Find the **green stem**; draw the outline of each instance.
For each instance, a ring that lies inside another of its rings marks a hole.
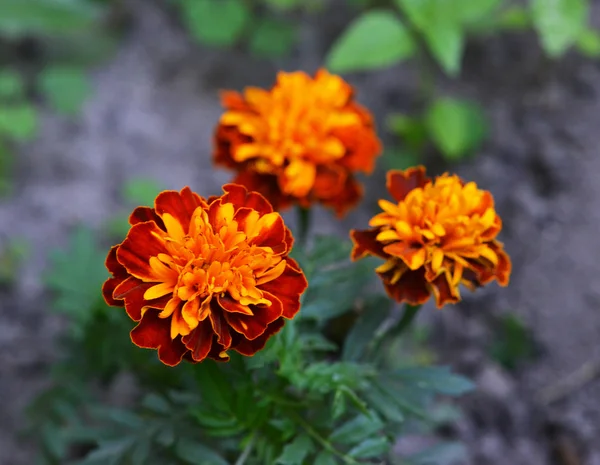
[[[403,315],[401,319],[396,327],[393,331],[395,335],[399,335],[411,324],[418,312],[421,307],[421,305],[414,306],[406,304]]]
[[[241,454],[238,458],[235,463],[235,465],[244,465],[250,454],[255,444],[257,436],[255,430],[253,433]]]
[[[350,465],[359,465],[359,462],[337,450],[328,440],[324,438],[308,423],[300,416],[294,413],[292,415],[297,423],[305,430],[307,434],[317,441],[324,449],[340,458],[345,464]]]
[[[298,218],[298,243],[303,247],[305,246],[310,228],[311,220],[311,209],[298,206],[297,208]]]

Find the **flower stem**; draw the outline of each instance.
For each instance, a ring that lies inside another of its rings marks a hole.
[[[406,303],[403,315],[397,326],[393,331],[395,335],[399,335],[411,324],[422,305],[413,306]]]
[[[235,463],[235,465],[244,465],[250,454],[255,444],[257,435],[256,436],[256,431],[253,433],[241,454],[238,458]]]
[[[311,210],[308,208],[297,206],[298,220],[298,240],[299,244],[303,247],[305,246],[310,228],[311,220]]]

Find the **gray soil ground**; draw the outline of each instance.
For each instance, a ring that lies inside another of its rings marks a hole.
[[[547,64],[537,49],[535,37],[504,37],[478,41],[468,48],[463,78],[457,83],[439,81],[444,91],[483,102],[492,124],[491,136],[476,159],[455,170],[493,192],[506,226],[502,236],[515,265],[509,289],[491,287],[467,296],[463,305],[423,316],[432,324],[441,359],[478,381],[480,389],[462,401],[469,415],[446,434],[467,441],[471,465],[600,465],[600,379],[580,383],[576,371],[600,361],[600,182],[600,65],[573,55],[556,65]],[[306,24],[302,49],[287,61],[275,64],[252,59],[238,53],[209,51],[194,45],[164,12],[146,0],[129,2],[136,12],[135,21],[116,56],[94,74],[95,92],[75,122],[47,114],[38,141],[20,149],[15,196],[0,203],[0,236],[25,238],[33,244],[31,258],[24,264],[15,290],[2,294],[0,320],[0,465],[30,465],[32,450],[17,441],[16,431],[23,423],[22,409],[47,380],[44,371],[53,357],[53,341],[62,323],[48,312],[41,278],[48,249],[64,244],[69,227],[81,221],[99,227],[118,206],[118,188],[130,177],[154,177],[169,189],[189,185],[203,195],[215,194],[229,177],[227,172],[213,170],[209,160],[212,131],[220,113],[216,89],[271,84],[277,68],[314,70],[332,32],[324,33],[324,24]],[[414,68],[405,66],[371,74],[351,76],[361,101],[372,109],[380,121],[388,111],[411,109],[418,88]],[[486,351],[497,316],[509,310],[518,313],[532,330],[542,355],[510,374],[491,361]],[[369,183],[369,193],[362,208],[340,223],[324,212],[319,213],[316,230],[345,234],[349,226],[366,221],[381,190],[381,178],[376,174]],[[542,390],[567,379],[574,385],[549,403]]]

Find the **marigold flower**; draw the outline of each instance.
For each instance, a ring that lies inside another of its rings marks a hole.
[[[285,320],[294,317],[300,307],[299,299],[308,284],[297,263],[288,256],[294,239],[280,216],[262,195],[248,191],[242,186],[230,184],[223,187],[224,195],[206,200],[194,193],[187,187],[180,191],[164,191],[157,196],[154,207],[137,207],[129,218],[131,227],[125,240],[111,249],[105,264],[112,275],[103,285],[103,295],[109,305],[124,307],[130,318],[139,324],[130,332],[133,343],[144,348],[158,349],[158,358],[167,365],[175,366],[184,358],[196,362],[209,358],[224,361],[229,359],[227,351],[231,349],[245,355],[251,355],[263,348],[268,338],[280,330]]]
[[[231,91],[222,93],[222,104],[226,109],[216,130],[215,163],[238,171],[235,182],[262,193],[271,201],[275,209],[279,210],[296,203],[306,208],[316,201],[332,208],[340,217],[361,199],[362,188],[355,178],[355,172],[371,173],[374,168],[374,161],[381,151],[381,145],[376,135],[372,118],[369,112],[353,100],[353,88],[341,78],[320,69],[313,78],[303,72],[278,73],[276,85],[270,90],[248,87],[242,94]]]
[[[353,242],[352,260],[357,260],[368,255],[379,256],[387,261],[376,269],[382,280],[387,292],[396,301],[417,305],[426,302],[433,291],[438,309],[445,304],[460,302],[459,286],[462,282],[471,291],[496,279],[501,286],[508,285],[511,268],[510,259],[503,249],[503,245],[495,239],[502,227],[502,223],[494,208],[494,201],[490,192],[478,189],[474,182],[463,183],[458,176],[445,174],[433,180],[426,177],[424,167],[420,166],[403,171],[390,171],[387,175],[387,187],[395,202],[380,199],[379,204],[383,211],[372,218],[369,223],[372,229],[350,231]]]

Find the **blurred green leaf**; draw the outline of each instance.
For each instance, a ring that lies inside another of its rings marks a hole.
[[[359,459],[368,458],[381,457],[389,451],[391,447],[390,441],[385,437],[376,437],[367,439],[354,447],[348,452],[348,456]]]
[[[124,183],[122,194],[125,201],[136,206],[140,205],[153,207],[155,199],[160,192],[164,190],[161,184],[155,180],[144,178],[133,178]]]
[[[376,384],[373,384],[369,389],[365,390],[365,396],[370,405],[391,422],[400,423],[404,422],[405,416],[401,407],[395,403],[394,397],[390,396]]]
[[[11,106],[0,106],[0,133],[3,133],[10,137],[20,141],[25,141],[34,137],[36,133],[38,124],[38,115],[34,107],[28,104],[20,104]]]
[[[180,3],[186,25],[194,38],[203,43],[216,46],[224,46],[233,44],[240,36],[250,17],[250,11],[243,0],[181,0]]]
[[[466,449],[463,444],[456,442],[448,442],[438,444],[418,453],[406,458],[405,459],[409,465],[452,465],[458,462],[463,462],[466,458]]]
[[[81,68],[61,66],[52,66],[44,69],[39,76],[38,81],[40,89],[45,95],[53,107],[59,112],[67,114],[76,114],[80,109],[82,104],[90,94],[91,88],[86,75]]]
[[[483,112],[477,104],[465,101],[447,98],[437,99],[427,110],[425,117],[426,124],[434,143],[446,158],[450,160],[457,160],[467,155],[479,146],[487,133],[487,126]]]
[[[10,70],[4,70],[0,72],[0,98],[4,99],[9,98],[22,97],[24,93],[24,87],[22,78],[17,72]]]
[[[328,451],[321,451],[317,456],[315,460],[314,465],[335,465],[338,463],[334,455]]]
[[[531,10],[534,26],[539,34],[542,45],[546,53],[552,58],[556,58],[560,56],[572,45],[577,41],[581,31],[585,28],[587,19],[588,9],[588,4],[587,0],[531,0]]]
[[[101,298],[101,290],[102,284],[109,275],[104,265],[106,253],[98,248],[95,235],[89,228],[79,227],[70,234],[67,248],[63,250],[52,250],[49,256],[50,269],[45,275],[45,283],[55,295],[52,307],[55,311],[69,315],[77,324],[75,331],[81,330],[83,325],[94,315],[90,310]]]
[[[364,13],[350,24],[333,45],[326,59],[327,67],[334,72],[349,72],[374,69],[390,66],[410,57],[415,51],[414,43],[407,29],[397,17],[392,12],[383,10],[372,10]]]
[[[398,6],[422,34],[431,52],[447,74],[454,76],[459,74],[464,44],[464,29],[462,23],[463,19],[456,15],[462,10],[453,3],[445,0],[395,0]]]
[[[126,437],[108,441],[104,441],[99,443],[97,448],[87,454],[83,460],[76,462],[77,465],[101,465],[119,463],[124,460],[128,452],[134,443],[134,438],[130,437]]]
[[[5,35],[17,37],[33,34],[55,34],[60,35],[70,33],[74,31],[84,31],[92,28],[99,17],[101,10],[98,5],[85,1],[61,0],[1,0],[0,5],[0,32]]]
[[[345,423],[332,432],[329,438],[330,442],[349,445],[358,443],[370,437],[384,428],[384,424],[378,416],[373,412],[368,416],[362,414]]]
[[[594,58],[598,58],[600,55],[600,31],[593,29],[585,28],[587,29],[582,30],[577,40],[577,49],[583,54],[589,57]]]
[[[535,353],[535,346],[532,338],[530,332],[518,316],[513,314],[508,314],[502,317],[493,343],[490,348],[491,356],[503,366],[510,370],[515,369],[520,361],[531,358]]]
[[[475,25],[479,22],[485,21],[490,17],[496,14],[496,10],[503,2],[503,0],[454,0],[450,2],[453,6],[452,11],[456,16],[456,21],[466,26]]]
[[[198,440],[186,439],[180,439],[176,444],[175,449],[175,453],[177,457],[192,465],[228,465],[228,462],[224,458],[211,448],[198,442]]]
[[[12,172],[14,164],[14,157],[7,145],[0,139],[0,197],[9,195],[12,191],[13,187],[14,179]]]
[[[499,16],[497,20],[497,23],[501,28],[509,30],[523,30],[529,28],[531,24],[530,12],[524,6],[512,6],[503,11]]]
[[[301,465],[304,463],[304,459],[316,449],[313,442],[305,433],[298,436],[290,443],[285,446],[281,455],[277,458],[276,463],[283,465]]]
[[[260,57],[279,57],[287,55],[293,48],[296,38],[296,26],[292,23],[281,20],[276,20],[269,18],[259,20],[252,32],[249,44],[250,51],[254,54]]]
[[[276,9],[285,11],[291,9],[295,7],[302,6],[305,0],[263,0],[266,4]]]
[[[423,121],[419,118],[412,117],[398,113],[394,113],[387,116],[386,121],[386,125],[388,129],[400,138],[403,145],[407,146],[409,150],[416,152],[422,150],[427,140],[427,129]]]
[[[443,367],[415,367],[413,368],[405,368],[397,370],[389,375],[392,379],[406,383],[411,383],[423,390],[428,390],[442,394],[452,396],[459,396],[473,390],[474,386],[472,382],[464,377],[450,372],[449,368]]]
[[[383,165],[385,166],[386,170],[403,170],[421,164],[421,157],[416,152],[398,149],[393,147],[384,150],[382,158]]]
[[[390,314],[391,303],[389,299],[382,296],[370,300],[348,334],[344,343],[342,354],[342,360],[351,361],[358,361],[362,359],[369,344],[374,338],[376,331]]]

